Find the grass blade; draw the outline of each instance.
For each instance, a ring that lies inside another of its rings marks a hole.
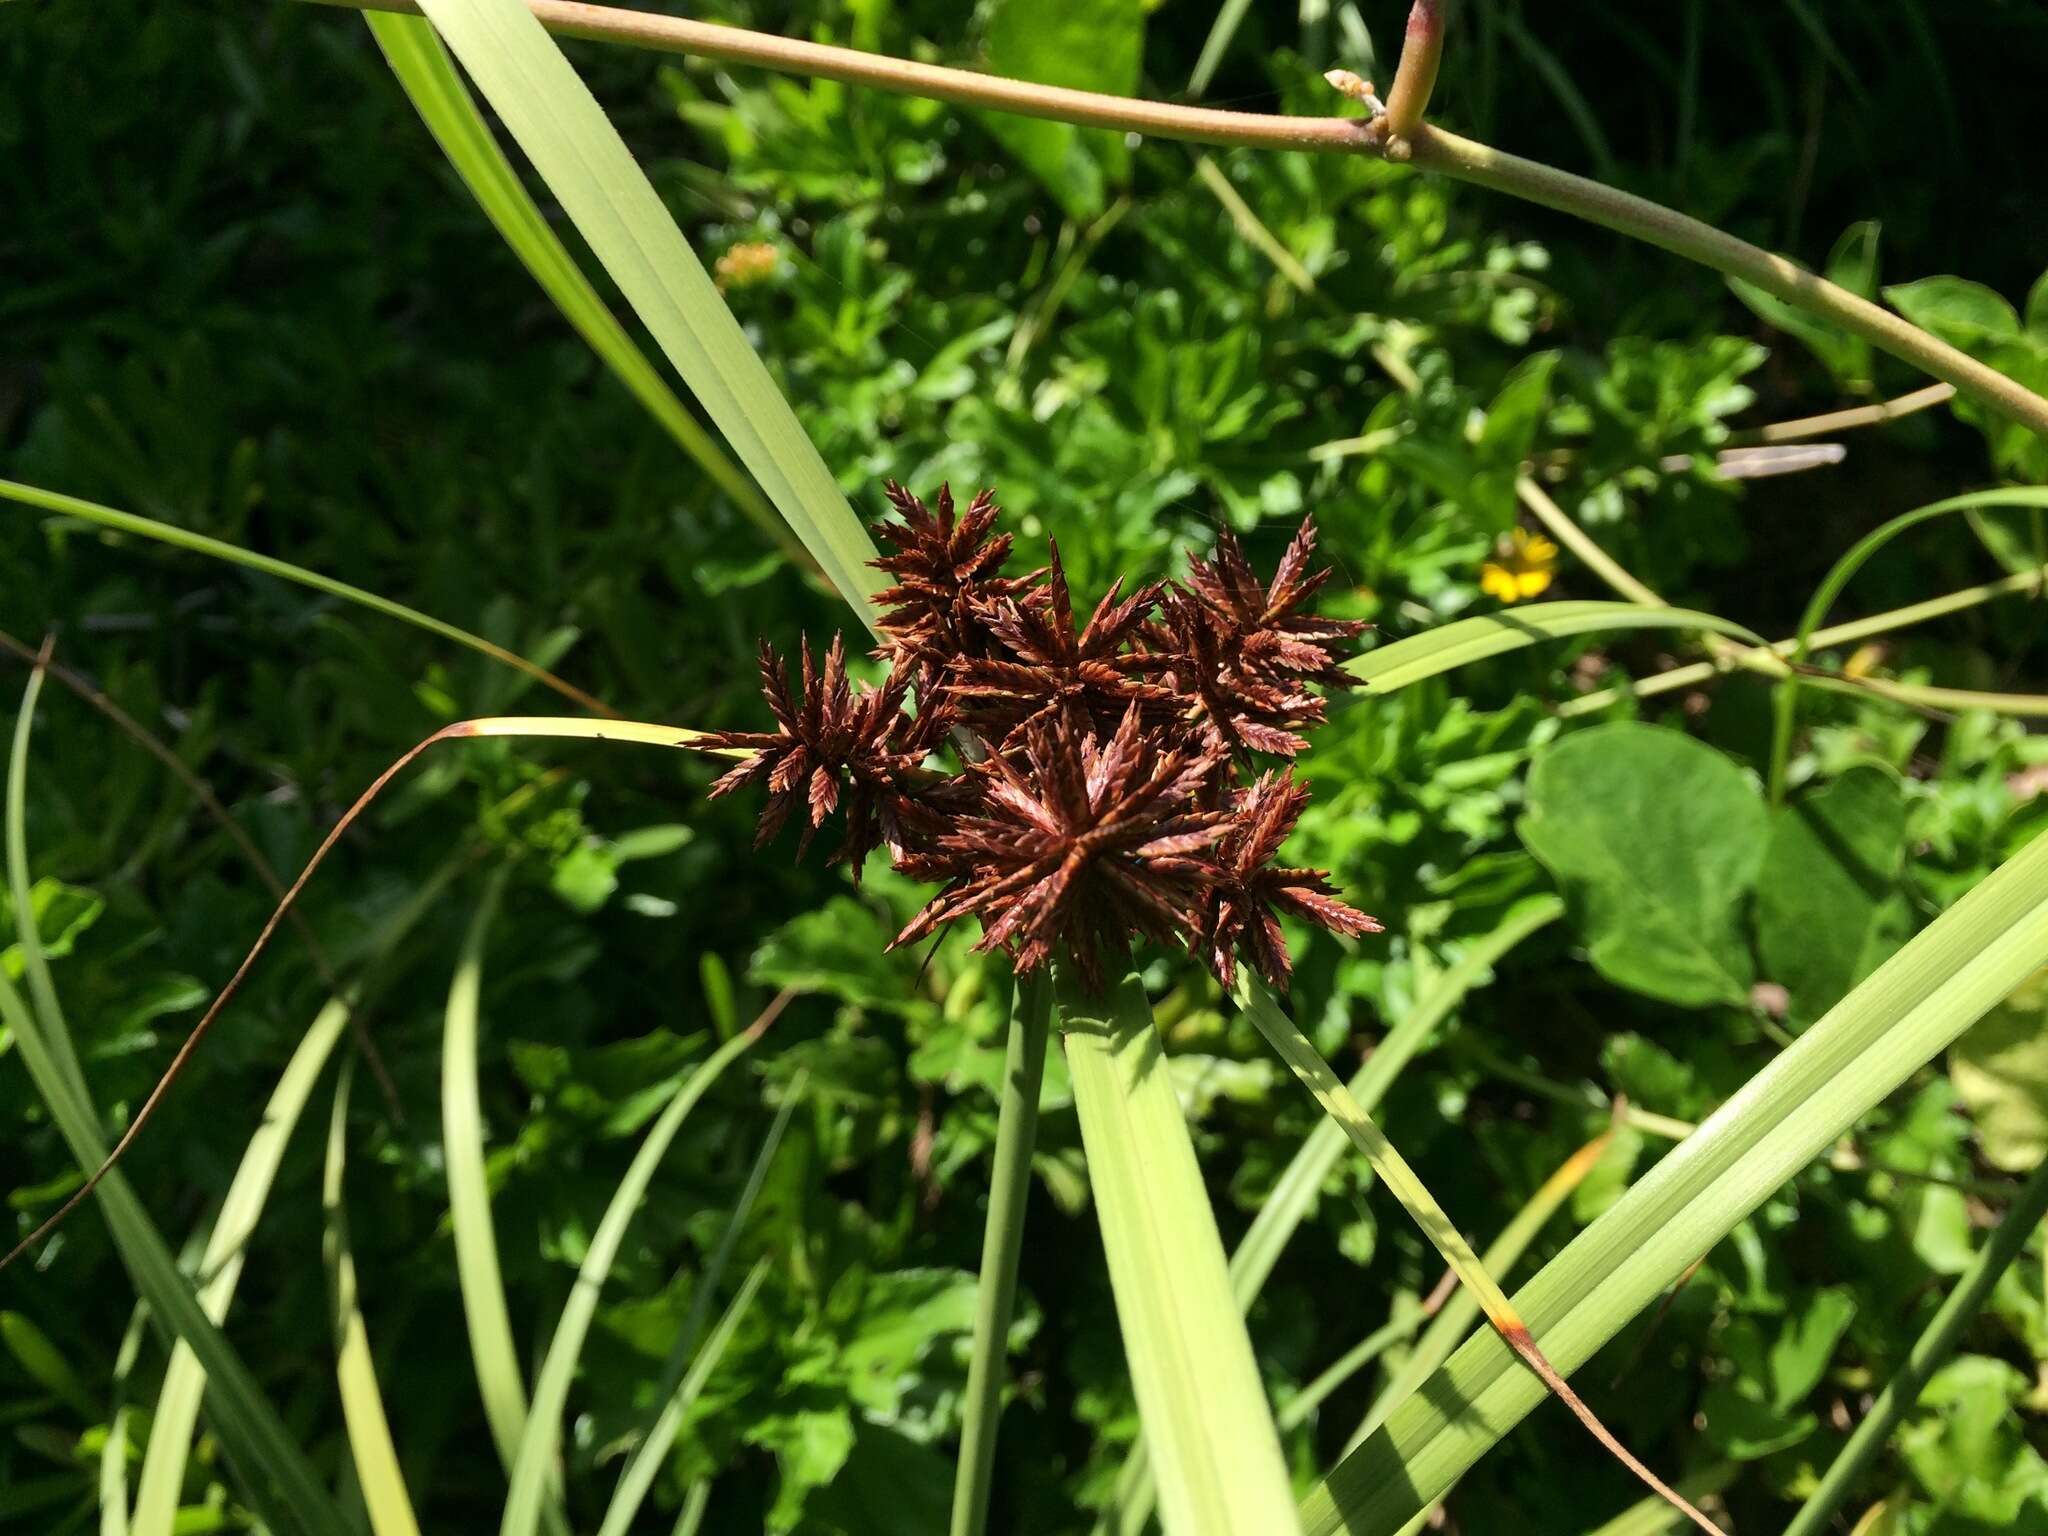
[[[1428,1045],[1436,1028],[1490,971],[1493,964],[1524,938],[1563,914],[1561,899],[1547,894],[1518,903],[1498,929],[1470,945],[1455,963],[1436,976],[1400,1021],[1392,1028],[1346,1087],[1366,1110],[1376,1109],[1404,1068]],[[1229,1275],[1240,1310],[1247,1313],[1301,1222],[1307,1218],[1349,1141],[1336,1120],[1326,1117],[1319,1121],[1278,1178],[1229,1260]],[[1119,1477],[1113,1529],[1131,1536],[1143,1530],[1152,1513],[1155,1494],[1142,1442],[1129,1453]],[[1411,1328],[1362,1344],[1349,1370],[1360,1368]],[[1294,1423],[1284,1409],[1277,1419],[1282,1430]],[[1113,1528],[1107,1515],[1095,1527],[1099,1533]]]
[[[99,1536],[129,1536],[130,1530],[127,1465],[131,1447],[129,1428],[132,1406],[128,1399],[127,1384],[139,1355],[148,1320],[147,1304],[136,1303],[121,1341],[113,1370],[114,1409],[110,1417],[108,1433],[102,1445],[99,1462],[98,1495],[101,1516]]]
[[[192,1288],[124,1177],[111,1173],[95,1190],[123,1261],[152,1314],[171,1335],[188,1343],[209,1375],[208,1409],[215,1425],[246,1476],[249,1501],[275,1531],[300,1531],[306,1536],[350,1536],[325,1487],[239,1357],[202,1310]],[[33,1081],[77,1162],[88,1170],[104,1162],[105,1146],[93,1106],[77,1080],[75,1060],[61,1013],[33,1014],[5,971],[0,968],[0,1019],[10,1030]],[[43,673],[32,673],[15,729],[7,782],[6,839],[17,937],[30,973],[44,965],[28,895],[27,857],[23,833],[27,747]]]
[[[1298,1525],[1278,1440],[1242,1316],[1231,1292],[1222,1247],[1181,1107],[1141,983],[1131,974],[1104,997],[1090,997],[1063,975],[1058,982],[1060,1021],[1115,1300],[1167,1536],[1226,1536],[1247,1532],[1284,1536]]]
[[[1321,1055],[1282,1010],[1269,988],[1247,969],[1240,974],[1235,999],[1294,1073],[1371,1161],[1383,1184],[1394,1194],[1473,1297],[1497,1333],[1535,1377],[1570,1409],[1600,1444],[1635,1475],[1712,1536],[1723,1536],[1718,1527],[1682,1498],[1620,1443],[1574,1392],[1537,1343],[1530,1328],[1410,1165],[1351,1096]]]
[[[876,557],[872,542],[702,265],[595,98],[522,0],[424,0],[422,7],[711,419],[842,596],[871,625],[874,615],[866,599],[883,584],[866,563]]]
[[[363,15],[386,59],[421,118],[490,221],[568,321],[633,396],[682,449],[769,538],[809,570],[817,571],[816,563],[755,486],[688,411],[625,331],[548,225],[496,141],[430,24],[417,17],[368,10]]]
[[[1213,21],[1189,80],[1187,92],[1190,99],[1199,99],[1207,90],[1250,6],[1250,0],[1223,0]]]
[[[1751,1081],[1517,1294],[1516,1304],[1560,1369],[1577,1368],[1765,1199],[2048,959],[2048,839],[2036,838],[1897,953]],[[1345,1459],[1304,1502],[1305,1523],[1314,1535],[1377,1536],[1400,1529],[1540,1401],[1543,1393],[1492,1334],[1471,1339],[1357,1451]]]
[[[1683,609],[1597,601],[1572,601],[1543,604],[1454,622],[1381,647],[1348,664],[1346,669],[1377,693],[1387,693],[1468,664],[1549,640],[1592,632],[1660,628],[1694,629],[1736,637],[1760,647],[1766,643],[1745,628],[1718,617]]]
[[[682,1424],[712,1374],[769,1271],[769,1261],[764,1257],[755,1264],[703,1345],[690,1359],[688,1369],[664,1404],[654,1426],[627,1470],[644,1467],[629,1486],[624,1476],[599,1532],[601,1536],[620,1536],[628,1530],[647,1489],[673,1445]]]
[[[337,997],[322,1008],[298,1044],[264,1110],[261,1122],[246,1148],[201,1256],[199,1303],[214,1324],[223,1322],[234,1299],[249,1243],[267,1201],[292,1132],[351,1014],[350,1003]],[[206,1373],[190,1346],[181,1342],[174,1347],[157,1400],[136,1495],[132,1526],[135,1536],[171,1536],[180,1506],[192,1437],[206,1386]]]
[[[1376,1109],[1402,1070],[1427,1045],[1436,1029],[1509,951],[1532,934],[1563,915],[1562,899],[1546,894],[1518,904],[1499,928],[1473,943],[1431,983],[1346,1086],[1356,1101],[1368,1112]],[[1241,1306],[1248,1309],[1277,1262],[1280,1252],[1310,1210],[1349,1142],[1340,1124],[1326,1116],[1306,1138],[1259,1210],[1231,1259],[1232,1284]]]
[[[800,1070],[790,1084],[737,1200],[718,1245],[699,1278],[697,1292],[664,1369],[663,1384],[655,1396],[663,1404],[624,1468],[600,1527],[599,1536],[625,1536],[674,1443],[683,1420],[729,1338],[726,1322],[700,1353],[697,1345],[709,1308],[801,1097],[808,1076]],[[735,1325],[746,1306],[736,1299],[726,1314]],[[744,1294],[749,1300],[758,1281],[751,1276]]]
[[[1611,1520],[1588,1532],[1586,1536],[1670,1536],[1684,1524],[1667,1502],[1653,1496],[1642,1500]],[[1722,1462],[1710,1465],[1679,1480],[1676,1486],[1687,1498],[1698,1501],[1722,1492],[1735,1481],[1741,1470],[1740,1463]]]
[[[1904,1415],[1912,1410],[1930,1377],[1944,1363],[2006,1269],[2016,1259],[2048,1211],[2048,1164],[2044,1164],[2025,1183],[1988,1241],[1972,1261],[1892,1379],[1872,1405],[1785,1532],[1783,1536],[1817,1536],[1829,1528],[1834,1515]]]
[[[480,636],[369,591],[287,562],[169,524],[61,493],[0,479],[1,498],[197,553],[318,591],[408,624],[465,647],[524,674],[593,713],[612,717],[616,713],[607,705],[535,663]]]
[[[484,949],[510,870],[502,865],[489,876],[460,951],[445,1010],[441,1068],[442,1138],[457,1275],[474,1372],[490,1432],[504,1468],[510,1469],[527,1412],[525,1388],[502,1278],[486,1168],[478,1063],[479,1003]]]
[[[981,1536],[986,1527],[1010,1331],[1049,1028],[1050,990],[1042,971],[1015,979],[977,1298],[977,1306],[950,1525],[951,1536]]]
[[[419,1536],[419,1530],[391,1436],[361,1311],[344,1198],[347,1117],[354,1062],[351,1057],[343,1062],[333,1101],[322,1184],[323,1248],[332,1296],[337,1378],[349,1446],[373,1536]]]
[[[2008,488],[1945,499],[1900,515],[1864,536],[1832,566],[1814,592],[1801,616],[1789,659],[1795,671],[1779,683],[1774,693],[1774,725],[1768,781],[1773,804],[1782,803],[1792,736],[1796,720],[1798,669],[1808,661],[1817,629],[1850,581],[1885,545],[1916,526],[1941,516],[1993,507],[2048,508],[2048,488]]]
[[[1347,1445],[1347,1450],[1360,1443],[1425,1381],[1472,1329],[1479,1312],[1478,1296],[1468,1287],[1461,1287],[1443,1304],[1407,1362],[1380,1395]],[[1612,1130],[1593,1138],[1562,1163],[1502,1230],[1480,1260],[1487,1274],[1505,1275],[1573,1192],[1596,1167],[1612,1141]],[[1669,1505],[1657,1500],[1670,1513]]]
[[[1402,1071],[1429,1044],[1436,1029],[1511,948],[1564,913],[1562,899],[1548,894],[1518,902],[1498,928],[1467,946],[1454,963],[1435,976],[1348,1083],[1348,1090],[1367,1112],[1377,1108]],[[1313,1208],[1349,1142],[1342,1127],[1328,1116],[1322,1118],[1290,1159],[1231,1256],[1228,1271],[1239,1308],[1247,1313],[1292,1237]],[[1152,1511],[1154,1494],[1142,1444],[1130,1451],[1118,1481],[1116,1529],[1130,1534],[1142,1530]],[[1412,1328],[1387,1334],[1373,1349],[1361,1344],[1346,1374],[1361,1368],[1382,1350],[1422,1325],[1419,1316]],[[1292,1427],[1291,1404],[1278,1416],[1281,1429]],[[1344,1379],[1340,1376],[1324,1389],[1331,1390]]]
[[[539,1523],[545,1482],[557,1456],[566,1399],[605,1282],[632,1219],[667,1148],[691,1111],[727,1068],[758,1041],[777,1010],[773,1005],[750,1028],[719,1047],[679,1088],[645,1136],[594,1233],[536,1379],[532,1403],[513,1462],[500,1536],[532,1536]]]

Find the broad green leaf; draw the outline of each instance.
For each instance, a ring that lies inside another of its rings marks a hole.
[[[351,1057],[342,1065],[331,1112],[322,1185],[323,1251],[329,1278],[337,1382],[356,1479],[373,1536],[419,1536],[419,1529],[392,1438],[361,1309],[345,1204],[346,1128],[354,1061]]]
[[[2028,1441],[2014,1408],[2031,1381],[2008,1361],[1964,1354],[1944,1366],[1927,1382],[1920,1395],[1921,1415],[1902,1429],[1898,1437],[1903,1459],[1926,1491],[1955,1519],[1975,1523],[1975,1529],[2006,1530],[2015,1526],[2024,1507],[2048,1493],[2048,1465]]]
[[[1745,1388],[1747,1383],[1723,1381],[1713,1383],[1703,1395],[1700,1410],[1704,1432],[1717,1451],[1737,1461],[1754,1461],[1801,1443],[1814,1433],[1820,1421],[1811,1413],[1782,1411]]]
[[[1871,388],[1873,350],[1867,341],[1851,335],[1744,280],[1731,278],[1728,284],[1742,302],[1774,328],[1797,339],[1811,351],[1840,383],[1854,392]],[[1860,297],[1874,298],[1877,294],[1879,227],[1873,220],[1850,225],[1834,246],[1826,269],[1829,279]]]
[[[1617,722],[1563,738],[1540,753],[1529,775],[1527,811],[1517,825],[1524,842],[1560,882],[1596,968],[1617,983],[1682,1006],[1744,1002],[1753,977],[1740,922],[1741,903],[1755,882],[1762,858],[1766,819],[1762,801],[1743,772],[1718,752],[1673,730],[1632,722]]]
[[[79,937],[95,923],[105,910],[105,900],[98,893],[47,877],[33,882],[28,903],[45,961],[68,956]],[[17,941],[0,948],[0,966],[11,979],[21,980],[27,970],[23,946]],[[9,915],[3,932],[13,933],[14,921]]]
[[[1514,1302],[1551,1360],[1568,1373],[1578,1367],[1776,1190],[2048,959],[2048,839],[2037,838],[1927,927],[1764,1069],[1515,1296]],[[1493,1335],[1476,1335],[1370,1440],[1329,1474],[1303,1505],[1310,1535],[1392,1536],[1542,1400],[1544,1389]]]
[[[1898,884],[1904,856],[1906,804],[1902,785],[1888,768],[1863,764],[1772,814],[1768,845],[1758,883],[1757,914],[1758,943],[1766,979],[1786,986],[1799,1019],[1818,1018],[1889,954],[1906,935],[1912,916]]]
[[[1805,1400],[1819,1384],[1835,1350],[1857,1311],[1856,1295],[1849,1288],[1837,1286],[1817,1290],[1786,1319],[1768,1352],[1768,1369],[1772,1406],[1779,1412],[1787,1412]]]
[[[826,993],[863,1007],[893,1012],[923,1012],[929,1008],[907,984],[918,963],[916,957],[885,952],[893,935],[870,906],[846,896],[836,896],[818,910],[794,918],[766,938],[750,960],[749,975],[755,980],[772,986]]]
[[[1761,646],[1764,642],[1747,629],[1717,617],[1682,609],[1612,602],[1574,601],[1532,605],[1522,609],[1456,621],[1381,647],[1347,664],[1346,670],[1363,681],[1370,692],[1388,693],[1459,667],[1553,639],[1595,632],[1669,628],[1693,629],[1733,636]]]
[[[704,268],[595,98],[523,0],[423,0],[423,9],[708,415],[840,593],[870,627],[875,616],[866,599],[883,584],[867,564],[876,554],[873,544]]]
[[[1962,1036],[1950,1051],[1950,1079],[1975,1122],[1981,1152],[1993,1166],[2013,1172],[2030,1171],[2048,1158],[2048,968],[2031,977]]]
[[[1884,289],[1884,296],[1907,320],[1966,350],[1984,343],[2015,340],[2022,334],[2019,318],[2010,303],[1995,291],[1975,282],[1950,276],[1938,276]]]
[[[1284,1536],[1298,1528],[1293,1499],[1263,1385],[1230,1283],[1205,1185],[1142,985],[1134,974],[1095,998],[1064,976],[1058,982],[1059,1017],[1113,1292],[1166,1536],[1232,1536],[1246,1532]]]
[[[1139,86],[1144,36],[1143,0],[997,0],[988,20],[983,62],[990,73],[1052,85],[1119,95],[1133,95]],[[1129,156],[1121,136],[1104,130],[1084,130],[1071,124],[990,112],[981,121],[1042,182],[1071,217],[1087,220],[1104,211],[1108,185],[1126,178]]]

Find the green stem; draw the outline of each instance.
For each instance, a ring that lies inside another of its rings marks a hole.
[[[2037,592],[2043,587],[2042,573],[2029,571],[1811,633],[1809,648],[1827,648],[1901,630],[2011,595]],[[1567,719],[1606,708],[1626,697],[1650,697],[1708,682],[1739,668],[1738,658],[1733,657],[1688,664],[1621,686],[1599,690],[1561,704],[1556,713]],[[1791,656],[1798,643],[1795,637],[1773,642],[1768,653],[1782,658]]]
[[[1411,142],[1423,125],[1423,117],[1435,87],[1441,64],[1444,35],[1444,0],[1415,0],[1410,12],[1404,44],[1395,79],[1387,97],[1387,130],[1393,155],[1405,158],[1404,151],[1392,148],[1393,141]]]
[[[1072,90],[699,22],[568,0],[527,0],[542,25],[564,35],[745,64],[967,106],[1189,142],[1334,153],[1382,153],[1377,134],[1358,118],[1313,118],[1236,112]],[[1407,138],[1414,166],[1563,212],[1743,279],[1953,386],[1994,412],[2048,439],[2048,400],[1897,316],[1784,258],[1653,202],[1423,124]],[[348,8],[416,13],[416,0],[315,0]]]
[[[951,1536],[980,1536],[986,1527],[1010,1327],[1013,1312],[1049,1028],[1050,989],[1043,971],[1017,978],[1010,1021],[966,1396],[950,1528]]]
[[[1880,1450],[1901,1418],[1913,1408],[1930,1377],[1955,1347],[1965,1327],[1983,1305],[2000,1276],[2016,1258],[2048,1210],[2048,1162],[2029,1178],[1998,1228],[1967,1269],[1928,1326],[1785,1532],[1783,1536],[1817,1536],[1826,1529],[1850,1490]]]

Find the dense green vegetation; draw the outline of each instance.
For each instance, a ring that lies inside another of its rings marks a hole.
[[[635,150],[858,512],[882,515],[881,483],[996,490],[1031,565],[1055,537],[1080,596],[1179,572],[1229,527],[1266,571],[1307,511],[1339,572],[1324,607],[1397,640],[1519,600],[1615,596],[1532,500],[1670,602],[1788,637],[1841,552],[1891,518],[1957,492],[2048,483],[2048,447],[1966,405],[1830,435],[1844,460],[1758,481],[1721,477],[1716,456],[1769,424],[1900,395],[1926,382],[1867,347],[1620,237],[1365,157],[1206,151],[576,43],[569,52]],[[501,740],[437,749],[350,835],[124,1166],[172,1248],[209,1229],[275,1086],[341,977],[375,1052],[338,1110],[357,1297],[405,1480],[427,1531],[489,1529],[506,1493],[458,1290],[443,1102],[453,981],[476,979],[490,1202],[519,1362],[531,1383],[621,1177],[684,1080],[703,1087],[625,1232],[568,1394],[561,1463],[570,1528],[595,1530],[678,1339],[735,1318],[635,1529],[668,1529],[697,1485],[705,1531],[932,1532],[949,1519],[1011,980],[957,931],[927,957],[883,948],[930,893],[873,860],[864,879],[752,843],[752,807],[703,795],[718,766],[680,753]],[[606,372],[476,210],[355,14],[287,5],[30,4],[0,12],[0,476],[159,519],[367,588],[531,657],[634,718],[712,729],[760,723],[753,647],[854,628],[849,613]],[[1537,1205],[1509,1281],[1528,1276],[1875,968],[2043,828],[2041,497],[1932,518],[1876,552],[1820,625],[2005,582],[1929,622],[1817,648],[1780,755],[1772,680],[1735,668],[1634,697],[1629,684],[1711,656],[1694,631],[1603,632],[1520,650],[1389,695],[1340,698],[1302,765],[1317,794],[1292,848],[1388,928],[1361,942],[1297,933],[1293,1015],[1342,1074],[1419,1011],[1440,1022],[1368,1107],[1479,1247]],[[1814,263],[2040,390],[2048,383],[2048,198],[2019,153],[2048,132],[2038,74],[2048,23],[2031,4],[1536,5],[1470,0],[1433,111],[1446,124],[1643,192]],[[1716,1245],[1669,1303],[1633,1320],[1573,1379],[1628,1445],[1747,1534],[1790,1521],[2048,1149],[2048,993],[2024,987]],[[51,511],[0,501],[0,629],[88,678],[207,782],[263,861],[289,879],[343,809],[399,753],[454,719],[564,707],[519,672],[339,600]],[[188,787],[80,697],[49,686],[21,776],[34,911],[94,1101],[121,1124],[272,909],[275,895]],[[1024,1534],[1114,1530],[1119,1478],[1140,1433],[1063,1055],[1048,1057],[990,1529]],[[1250,1310],[1250,1334],[1303,1491],[1457,1340],[1422,1320],[1445,1265],[1358,1159],[1339,1158]],[[0,1524],[92,1530],[110,1433],[139,1473],[167,1364],[100,1212],[86,1209],[0,1283]],[[1835,1528],[1877,1532],[2048,1531],[2048,1259],[2032,1236],[1864,1473]],[[1214,16],[1201,0],[720,4],[699,11],[777,32],[1153,97],[1183,93]],[[321,1479],[354,1488],[329,1318],[330,1065],[285,1151],[225,1327]],[[1144,973],[1227,1246],[1243,1238],[1323,1115],[1206,973],[1154,954]],[[1451,1530],[1591,1533],[1643,1494],[1549,1406],[1466,1474],[1445,1504]],[[1366,25],[1390,74],[1401,6],[1251,7],[1206,89],[1212,103],[1322,115]],[[59,1126],[0,1026],[0,1165],[11,1244],[79,1184]],[[206,1413],[189,1464],[168,1473],[181,1531],[250,1528],[249,1478]],[[1302,1406],[1320,1373],[1393,1320],[1376,1361]],[[692,1074],[779,998],[767,1035],[708,1084]],[[1616,1531],[1677,1529],[1655,1505]]]

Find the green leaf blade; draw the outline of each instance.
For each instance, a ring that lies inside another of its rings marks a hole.
[[[1178,1098],[1140,981],[1128,975],[1105,997],[1091,997],[1063,976],[1057,984],[1060,1023],[1124,1341],[1167,1536],[1219,1536],[1252,1531],[1284,1536],[1298,1528],[1286,1470],[1248,1336],[1231,1290],[1221,1242]]]

